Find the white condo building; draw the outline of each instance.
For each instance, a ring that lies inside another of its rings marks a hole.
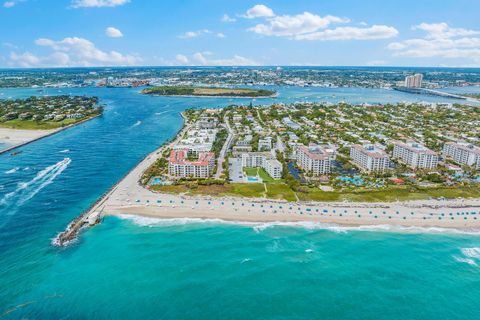
[[[411,75],[406,77],[405,80],[405,87],[410,88],[420,88],[422,84],[423,79],[423,75],[421,74],[414,74],[416,75]]]
[[[406,143],[399,141],[393,141],[394,148],[393,149],[393,158],[400,159],[404,163],[414,169],[432,169],[437,167],[438,163],[438,154],[435,152],[427,148],[423,145],[413,141],[407,141]]]
[[[170,154],[169,161],[169,175],[183,178],[187,177],[202,178],[206,178],[210,176],[215,165],[215,156],[213,152],[201,152],[198,156],[198,160],[191,161],[187,159],[188,151],[185,149],[181,150],[172,150]]]
[[[457,163],[463,165],[471,166],[476,169],[480,169],[480,147],[475,146],[471,144],[466,143],[462,143],[446,142],[443,148],[443,156],[453,159]]]
[[[389,167],[390,163],[390,159],[387,153],[382,149],[374,145],[370,144],[364,145],[353,145],[350,150],[350,156],[354,164],[358,166],[361,169],[368,172],[385,172]]]
[[[272,153],[266,152],[249,152],[247,153],[242,153],[241,156],[242,163],[242,167],[260,167],[264,169],[273,179],[280,179],[282,175],[283,167],[281,163],[273,157]]]
[[[308,173],[312,173],[314,175],[318,175],[330,173],[332,164],[332,162],[335,158],[335,152],[332,150],[327,150],[317,145],[308,147],[303,145],[297,147],[297,165]]]

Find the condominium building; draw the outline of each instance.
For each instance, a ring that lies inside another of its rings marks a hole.
[[[188,155],[197,156],[201,153],[207,152],[211,151],[214,142],[218,131],[217,129],[195,129],[188,131],[187,136],[182,139],[178,144],[173,147],[173,149],[178,150],[182,150],[186,149],[188,151]]]
[[[272,146],[272,138],[270,137],[266,137],[262,139],[259,139],[258,144],[258,150],[261,151],[267,151],[271,150]]]
[[[169,174],[172,176],[179,177],[183,178],[183,177],[206,178],[210,176],[215,165],[215,156],[213,152],[202,152],[198,154],[198,160],[188,160],[188,151],[185,149],[182,150],[172,150],[170,154],[169,161]]]
[[[443,156],[449,158],[453,159],[456,163],[473,167],[476,169],[480,169],[480,147],[472,145],[473,144],[464,143],[446,142],[443,148]]]
[[[242,153],[241,155],[242,167],[259,167],[264,169],[272,178],[276,179],[280,179],[282,175],[283,167],[281,163],[277,160],[275,158],[270,152],[249,152],[247,153]]]
[[[274,179],[280,179],[282,176],[282,169],[283,169],[282,165],[278,160],[274,159],[266,159],[264,162],[263,167],[268,174]]]
[[[411,75],[406,77],[405,80],[405,87],[410,88],[420,88],[422,84],[423,79],[423,75],[421,74],[414,74],[416,75]]]
[[[399,141],[393,141],[394,148],[393,149],[393,158],[399,159],[402,162],[414,169],[432,169],[438,166],[438,154],[423,145],[413,141],[407,141],[406,143]]]
[[[328,150],[317,145],[309,146],[300,145],[297,149],[297,155],[296,157],[298,166],[308,173],[312,173],[314,175],[319,175],[323,174],[330,173],[332,165],[332,163],[335,158],[335,153],[332,149]]]
[[[368,172],[385,172],[389,167],[390,163],[390,159],[387,153],[382,149],[375,145],[370,144],[360,145],[357,144],[352,146],[350,150],[350,155],[352,162],[356,165],[361,169]]]

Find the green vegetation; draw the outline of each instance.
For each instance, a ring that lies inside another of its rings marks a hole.
[[[26,99],[4,100],[0,100],[0,127],[31,130],[40,129],[54,129],[64,127],[98,115],[103,112],[103,108],[96,106],[98,99],[95,97],[69,96],[59,96],[37,97],[33,96]]]
[[[273,91],[261,89],[239,88],[227,88],[205,87],[183,86],[160,86],[158,87],[154,87],[143,89],[140,93],[147,94],[163,95],[186,96],[211,96],[240,97],[268,97],[273,95],[276,93]]]

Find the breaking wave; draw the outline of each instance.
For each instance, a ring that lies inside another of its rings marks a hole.
[[[350,231],[390,232],[395,233],[401,233],[420,234],[424,233],[437,234],[457,234],[480,235],[480,229],[460,229],[450,228],[406,226],[388,225],[372,225],[350,226],[344,226],[336,224],[307,221],[289,222],[259,222],[237,221],[232,221],[220,219],[182,218],[161,218],[140,216],[133,214],[122,214],[117,216],[125,220],[129,220],[139,226],[146,226],[150,227],[159,226],[170,226],[192,224],[217,224],[238,225],[250,227],[256,232],[259,233],[271,228],[280,227],[293,227],[302,228],[308,230],[328,230],[337,233],[346,233]]]
[[[474,248],[460,248],[461,252],[463,255],[462,257],[454,256],[455,260],[462,263],[466,263],[473,266],[477,266],[477,262],[480,262],[480,248],[476,247],[472,247]]]
[[[9,170],[5,171],[5,174],[12,174],[16,172],[21,168],[17,167],[14,167],[16,168],[13,168]]]

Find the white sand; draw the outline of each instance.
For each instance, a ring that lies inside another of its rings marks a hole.
[[[34,140],[52,133],[57,129],[45,130],[24,130],[4,128],[0,128],[0,143],[5,143],[11,146],[23,144],[32,140]]]

